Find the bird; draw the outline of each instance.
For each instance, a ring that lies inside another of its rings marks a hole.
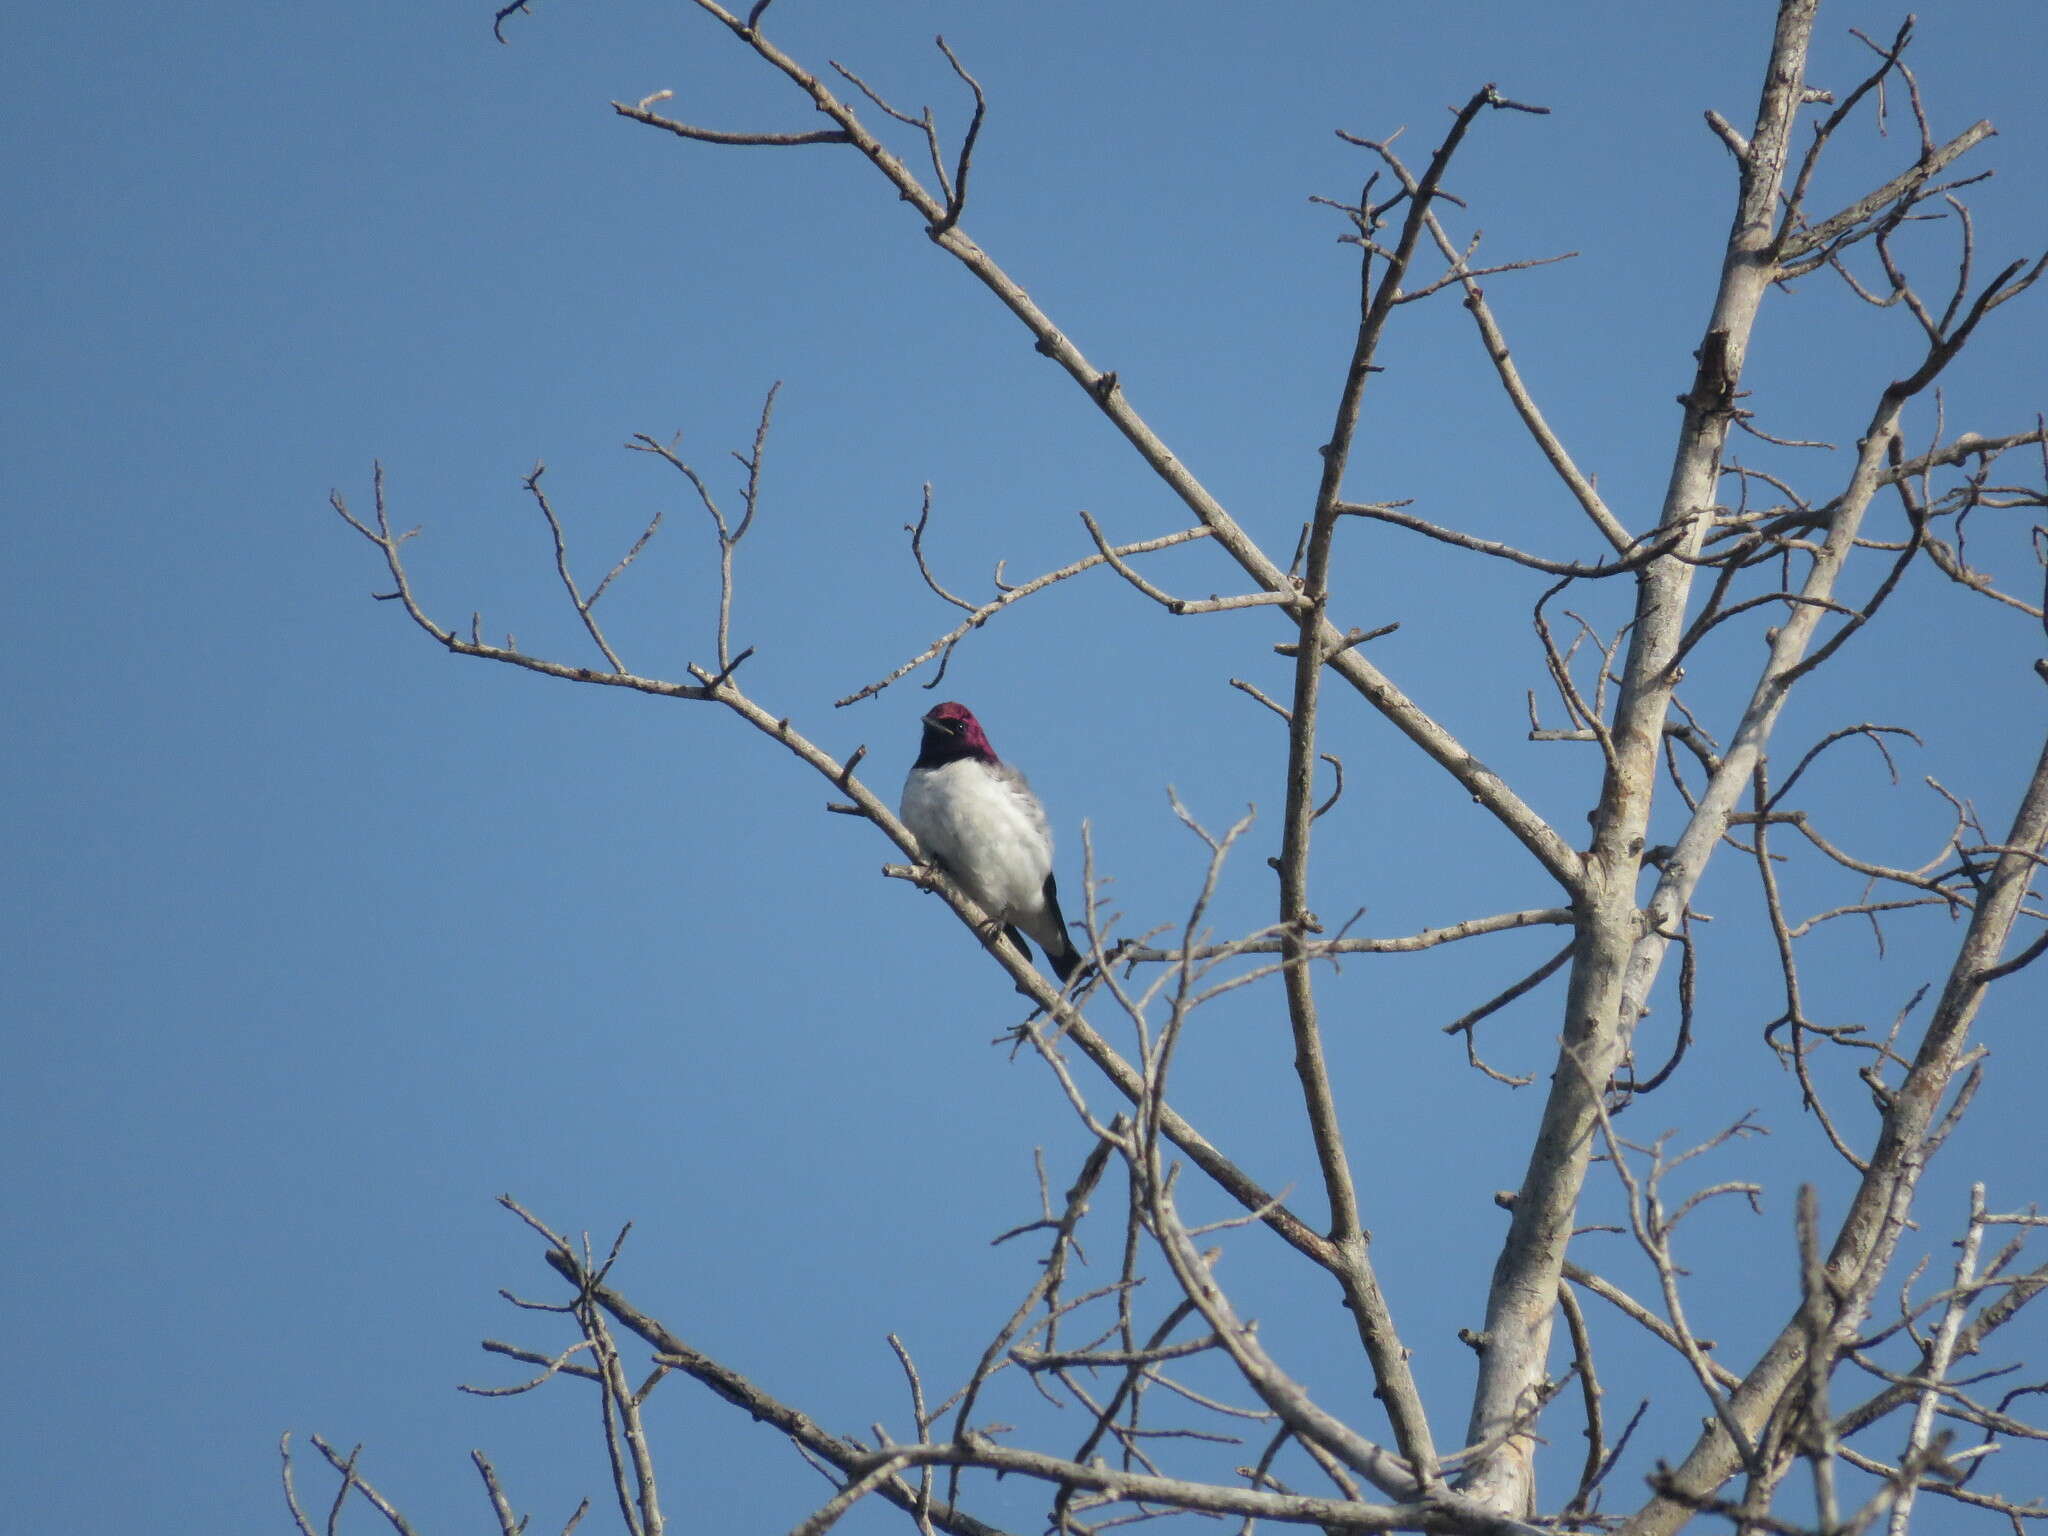
[[[1020,771],[997,757],[979,721],[966,705],[942,702],[922,717],[921,752],[906,779],[900,807],[901,820],[914,833],[926,858],[969,894],[1029,960],[1025,936],[1037,942],[1062,984],[1071,978],[1083,960],[1071,941],[1059,905],[1052,868],[1053,838],[1044,809]]]

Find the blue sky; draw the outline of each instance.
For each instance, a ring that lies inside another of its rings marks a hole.
[[[1120,538],[1170,532],[1185,518],[1023,334],[851,157],[833,149],[712,150],[621,122],[606,103],[672,89],[674,112],[717,127],[803,129],[813,120],[689,5],[544,3],[492,41],[489,4],[123,8],[87,1],[17,15],[0,68],[9,543],[5,1138],[10,1508],[22,1531],[282,1529],[273,1444],[286,1427],[367,1445],[365,1469],[427,1529],[483,1528],[468,1449],[485,1447],[540,1531],[601,1487],[588,1403],[569,1390],[485,1403],[452,1387],[513,1377],[476,1339],[546,1340],[495,1292],[549,1293],[532,1240],[491,1202],[506,1191],[563,1229],[636,1228],[620,1284],[683,1333],[837,1429],[908,1422],[884,1333],[899,1330],[937,1379],[958,1377],[1030,1281],[1029,1260],[985,1240],[1037,1212],[1031,1149],[1067,1177],[1083,1148],[1046,1074],[988,1043],[1018,1012],[1008,988],[938,905],[875,873],[891,850],[798,765],[711,711],[450,659],[380,603],[375,554],[325,509],[331,487],[363,509],[380,459],[425,603],[546,655],[589,662],[520,479],[538,459],[591,577],[664,505],[668,526],[606,602],[612,636],[636,671],[673,678],[709,655],[716,551],[675,477],[622,442],[669,435],[724,490],[770,384],[783,380],[761,519],[741,550],[736,629],[754,692],[893,793],[933,697],[965,698],[1046,798],[1075,890],[1083,819],[1134,927],[1178,917],[1202,863],[1165,804],[1169,784],[1212,826],[1266,808],[1218,911],[1225,927],[1266,920],[1284,742],[1228,677],[1285,688],[1270,614],[1170,620],[1097,571],[1005,616],[960,651],[944,688],[831,709],[953,624],[918,580],[901,530],[933,483],[932,560],[963,591],[1077,558],[1084,507]],[[959,90],[927,42],[942,30],[993,100],[966,223],[1270,548],[1292,547],[1349,343],[1354,267],[1317,195],[1351,199],[1365,163],[1330,131],[1407,132],[1419,160],[1455,102],[1488,80],[1553,114],[1483,119],[1452,180],[1496,259],[1582,253],[1488,287],[1550,418],[1634,527],[1655,507],[1728,212],[1731,170],[1701,111],[1749,120],[1770,8],[1377,4],[973,6],[783,2],[771,15],[784,46],[963,122]],[[1549,952],[1534,933],[1345,971],[1333,1044],[1387,1284],[1435,1411],[1460,1424],[1501,1189],[1516,1182],[1535,1100],[1476,1080],[1438,1029]],[[1917,570],[1885,637],[1850,649],[1786,721],[1798,742],[1865,717],[1921,728],[1892,792],[1874,756],[1844,755],[1812,806],[1874,857],[1917,865],[1943,836],[1931,773],[2002,828],[2039,743],[2041,631]],[[1598,780],[1585,749],[1523,742],[1534,577],[1461,563],[1397,530],[1357,527],[1339,562],[1352,623],[1402,622],[1379,662],[1569,832]],[[1594,541],[1513,427],[1461,311],[1450,300],[1404,312],[1375,386],[1350,491],[1567,559]],[[1347,700],[1328,722],[1351,788],[1327,824],[1319,903],[1383,934],[1551,900],[1547,881],[1445,781]],[[1993,183],[1973,190],[1984,271],[2048,244],[2048,16],[2028,3],[1956,3],[1926,15],[1917,62],[1939,134],[1991,117]],[[1777,1134],[1727,1164],[1770,1180],[1765,1218],[1716,1212],[1700,1237],[1787,1273],[1790,1194],[1818,1139],[1758,1040],[1773,982],[1733,934],[1713,981],[1694,1083],[1658,1124],[1705,1136],[1751,1107]],[[1748,402],[1779,436],[1852,441],[1880,383],[1914,359],[1909,326],[1814,279],[1766,305]],[[824,1494],[772,1436],[674,1382],[660,1408],[672,1502],[722,1529],[787,1529]],[[1279,1186],[1313,1178],[1289,1105],[1283,1023],[1270,998],[1220,1009],[1182,1078],[1190,1112]],[[1993,1075],[1922,1208],[1937,1222],[1975,1176],[2008,1208],[2039,1196],[2040,973],[1986,1010]],[[2003,309],[1947,382],[1949,428],[2023,431],[2045,403],[2048,293]],[[1817,941],[1833,1016],[1883,1022],[1938,962],[1935,927],[1874,959],[1867,933]],[[1241,1282],[1281,1344],[1314,1361],[1332,1322],[1250,1238]],[[1826,6],[1813,78],[1846,85],[1894,11]],[[1823,176],[1816,203],[1846,201],[1910,154],[1862,130]],[[1488,1031],[1502,1065],[1546,1071],[1551,1021],[1539,1002]],[[1232,589],[1218,558],[1197,547],[1153,568],[1191,594]],[[1983,514],[1982,559],[2025,579],[2024,527]],[[1708,1326],[1733,1342],[1775,1325],[1729,1291]],[[1738,696],[1703,667],[1696,698],[1724,729]],[[1366,1406],[1337,1363],[1301,1368],[1341,1406]],[[1747,914],[1755,898],[1731,868],[1701,898]],[[1854,890],[1802,872],[1815,906]]]

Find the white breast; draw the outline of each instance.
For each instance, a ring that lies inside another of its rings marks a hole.
[[[1051,868],[1052,844],[1042,810],[1019,775],[1005,768],[993,770],[977,760],[961,760],[930,770],[912,770],[905,786],[900,814],[930,856],[958,881],[992,917],[1006,921],[1037,912],[1043,903],[1043,886]]]

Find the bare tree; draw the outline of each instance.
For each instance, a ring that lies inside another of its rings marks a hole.
[[[1080,1532],[1175,1511],[1357,1531],[1673,1530],[1703,1520],[1744,1532],[1898,1532],[1929,1508],[2013,1528],[2047,1516],[2026,1402],[2047,1389],[1975,1365],[2048,1282],[2024,1245],[2047,1220],[1976,1187],[1968,1211],[1914,1211],[1922,1171],[1966,1113],[1984,1068],[1971,1031],[1988,995],[2048,951],[2036,888],[2048,835],[2048,738],[2008,824],[1983,828],[1969,799],[1934,784],[1950,823],[1935,856],[1913,869],[1862,856],[1810,798],[1844,744],[1889,752],[1906,727],[1858,719],[1774,751],[1787,700],[1846,648],[1882,646],[1902,579],[1924,565],[1981,597],[1984,626],[2044,624],[2038,583],[2048,437],[2038,417],[1950,429],[1933,392],[1976,335],[2042,274],[2043,258],[1983,271],[1964,191],[1989,123],[1938,140],[1908,58],[1912,20],[1870,50],[1866,74],[1832,94],[1807,82],[1815,0],[1781,0],[1751,124],[1706,115],[1733,164],[1734,209],[1655,521],[1632,528],[1552,429],[1519,369],[1481,279],[1541,262],[1482,260],[1445,173],[1490,115],[1544,111],[1481,86],[1426,156],[1349,134],[1369,169],[1355,200],[1328,200],[1358,255],[1356,332],[1296,548],[1265,549],[964,224],[987,99],[966,61],[937,44],[969,105],[957,139],[836,62],[829,75],[787,54],[764,26],[769,0],[741,12],[695,3],[830,127],[732,132],[667,116],[664,94],[613,106],[621,116],[703,146],[829,146],[857,157],[1065,372],[1186,510],[1186,526],[1120,545],[1086,512],[1077,559],[980,599],[958,595],[925,556],[930,495],[910,541],[917,571],[958,617],[923,650],[838,702],[850,706],[921,674],[935,687],[957,647],[1050,587],[1106,565],[1124,598],[1185,616],[1270,607],[1293,678],[1284,699],[1232,680],[1286,724],[1277,908],[1256,931],[1218,938],[1209,913],[1251,819],[1220,830],[1173,806],[1207,854],[1206,876],[1177,922],[1122,934],[1089,858],[1083,976],[1060,990],[1004,943],[985,946],[1031,1007],[1013,1038],[1055,1077],[1090,1146],[1065,1188],[1041,1167],[1042,1214],[1004,1237],[1037,1248],[1022,1294],[976,1362],[944,1392],[897,1340],[914,1434],[836,1435],[636,1306],[617,1286],[621,1243],[599,1252],[514,1204],[567,1293],[515,1305],[566,1319],[567,1343],[484,1345],[539,1372],[499,1394],[571,1379],[597,1398],[620,1524],[638,1536],[666,1528],[644,1402],[676,1374],[780,1433],[832,1486],[802,1536],[868,1498],[895,1505],[921,1532],[986,1533],[976,1472],[1042,1482],[1054,1530]],[[1475,1095],[1517,1079],[1481,1058],[1478,1026],[1561,977],[1554,1061],[1488,1288],[1466,1423],[1431,1420],[1380,1280],[1341,1117],[1359,1094],[1326,1064],[1323,1022],[1344,956],[1410,954],[1536,926],[1561,930],[1554,955],[1446,1027],[1470,1053]],[[1583,847],[1370,659],[1385,625],[1352,627],[1331,557],[1346,529],[1377,523],[1534,573],[1529,738],[1599,753]],[[1790,1176],[1797,1220],[1764,1255],[1678,1253],[1680,1227],[1707,1203],[1763,1191],[1709,1170],[1760,1123],[1746,1116],[1696,1147],[1628,1133],[1643,1097],[1686,1077],[1704,965],[1695,895],[1719,854],[1755,871],[1748,917],[1776,958],[1782,1006],[1763,1037],[1854,1182],[1844,1207],[1824,1217],[1809,1172]],[[1461,302],[1512,409],[1591,531],[1595,556],[1553,559],[1347,493],[1347,468],[1390,327],[1406,305]],[[567,680],[711,705],[828,781],[835,811],[865,820],[902,855],[883,873],[936,893],[976,935],[996,931],[859,774],[865,747],[842,760],[747,682],[733,631],[734,553],[761,516],[773,390],[729,503],[672,443],[636,438],[708,516],[721,572],[712,650],[676,681],[633,672],[604,632],[597,606],[657,532],[658,518],[587,593],[538,470],[525,487],[551,535],[561,585],[603,665],[548,659],[441,620],[415,585],[379,470],[368,514],[333,503],[389,570],[387,599],[446,650]],[[1344,787],[1322,729],[1329,710],[1364,708],[1453,780],[1555,888],[1553,903],[1377,937],[1323,923],[1310,900],[1316,827]],[[1901,377],[1833,383],[1867,398],[1867,425],[1846,451],[1774,437],[1744,405],[1744,369],[1766,297],[1804,277],[1836,283],[1917,336],[1918,359]],[[1245,988],[1285,1020],[1321,1202],[1281,1194],[1176,1110],[1171,1080],[1191,1017]],[[1275,1240],[1298,1259],[1300,1293],[1340,1297],[1382,1413],[1368,1424],[1330,1410],[1266,1346],[1217,1273],[1230,1244]],[[1948,928],[1947,964],[1882,1032],[1831,1020],[1800,960],[1808,936],[1842,919]],[[1817,168],[1841,136],[1886,113],[1912,125],[1897,173],[1837,207],[1814,202]],[[1689,1318],[1689,1302],[1762,1273],[1776,1335],[1746,1366],[1723,1363]],[[1658,1416],[1610,1410],[1594,1344],[1604,1332],[1656,1350]],[[1612,1210],[1656,1291],[1635,1295],[1571,1250],[1591,1204]],[[1146,573],[1148,555],[1197,540],[1211,547],[1228,595],[1178,595]],[[402,1533],[406,1520],[346,1455],[315,1439],[342,1482]],[[1083,1286],[1073,1261],[1098,1229],[1116,1274]],[[1645,1060],[1637,1030],[1657,1000],[1677,1027]],[[481,1455],[477,1464],[505,1536],[525,1528]],[[1694,668],[1739,705],[1689,705]],[[1756,468],[1731,449],[1734,433],[1781,451]],[[1957,1258],[1929,1267],[1931,1233],[1955,1233]],[[1183,1211],[1221,1198],[1236,1214],[1203,1223]],[[1838,1113],[1845,1093],[1874,1101],[1868,1122]],[[1027,1430],[991,1428],[996,1401]],[[1666,1442],[1630,1444],[1643,1422]]]

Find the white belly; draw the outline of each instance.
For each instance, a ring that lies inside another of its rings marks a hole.
[[[905,787],[900,814],[927,852],[995,919],[1009,921],[1037,913],[1043,904],[1043,888],[1051,867],[1051,841],[1038,805],[973,760],[963,760],[926,772],[913,771]]]

